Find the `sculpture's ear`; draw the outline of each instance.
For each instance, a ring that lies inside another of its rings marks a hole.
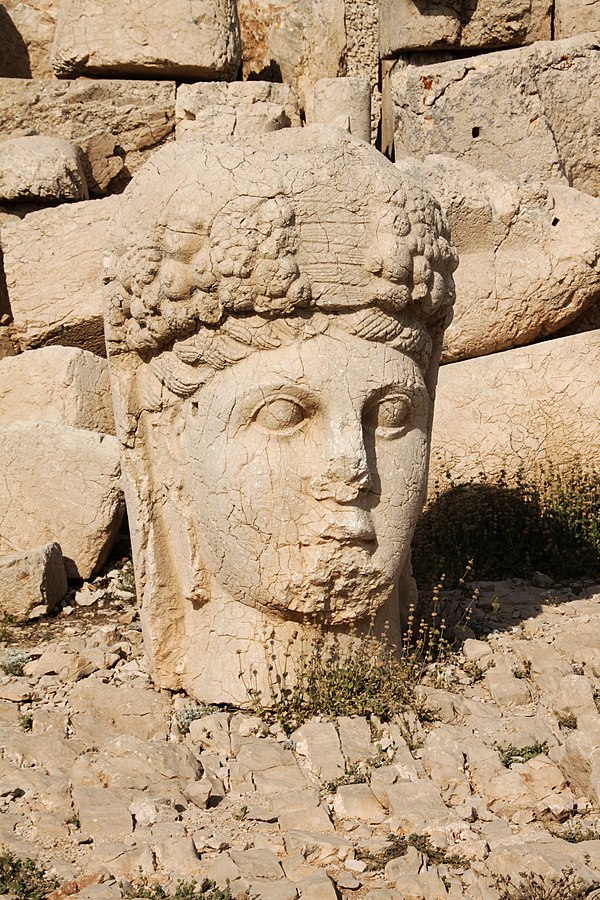
[[[153,676],[159,685],[175,690],[179,689],[179,670],[186,651],[186,613],[209,600],[209,581],[201,559],[201,536],[197,531],[183,487],[183,464],[180,434],[183,400],[176,397],[161,384],[148,364],[138,365],[128,385],[128,418],[135,426],[127,441],[123,441],[122,460],[123,478],[131,529],[145,638],[153,668]]]

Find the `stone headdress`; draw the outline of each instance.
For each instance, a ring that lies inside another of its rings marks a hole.
[[[323,326],[324,318],[334,314],[340,325],[366,339],[385,342],[412,355],[424,372],[437,356],[442,333],[449,320],[454,294],[452,275],[458,261],[440,210],[433,198],[365,143],[337,130],[316,127],[290,130],[229,144],[197,142],[171,144],[154,155],[126,192],[112,236],[112,251],[106,261],[106,334],[110,356],[133,352],[150,365],[166,387],[179,396],[189,395],[209,377],[209,371],[232,363],[246,355],[249,347],[276,347],[297,331]]]

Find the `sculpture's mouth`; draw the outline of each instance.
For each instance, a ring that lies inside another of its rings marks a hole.
[[[327,541],[331,540],[343,543],[357,543],[374,542],[376,538],[375,528],[368,512],[358,509],[340,510],[334,519],[326,522],[319,530],[319,541]]]

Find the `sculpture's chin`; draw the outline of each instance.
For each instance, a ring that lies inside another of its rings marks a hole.
[[[380,608],[390,597],[394,589],[397,575],[396,566],[391,574],[373,563],[374,544],[361,543],[353,544],[327,543],[295,549],[299,559],[290,558],[295,554],[286,553],[279,569],[273,572],[273,578],[259,590],[243,593],[235,592],[243,603],[257,608],[268,615],[298,621],[314,621],[329,625],[343,625],[374,617]]]

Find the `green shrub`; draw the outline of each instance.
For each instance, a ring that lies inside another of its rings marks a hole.
[[[269,667],[271,679],[269,697],[265,697],[250,684],[252,674],[239,672],[256,713],[268,721],[277,721],[288,734],[314,716],[376,716],[385,722],[411,707],[420,716],[427,716],[428,711],[423,702],[417,698],[415,687],[422,682],[433,661],[444,656],[448,648],[445,636],[445,623],[439,612],[439,596],[435,592],[428,622],[421,620],[417,626],[413,605],[409,610],[407,627],[401,649],[375,635],[357,636],[348,643],[342,643],[337,636],[314,640],[297,658],[294,675],[289,670],[277,671],[272,661]],[[265,648],[268,661],[276,659],[271,646]]]
[[[58,887],[58,881],[47,878],[31,859],[27,858],[23,860],[15,856],[12,852],[5,848],[0,851],[0,895],[9,894],[16,900],[44,900],[47,894]]]
[[[527,577],[538,569],[558,580],[567,580],[576,577],[598,577],[600,573],[600,473],[586,467],[578,460],[569,464],[540,467],[536,473],[525,473],[522,468],[511,478],[504,471],[494,481],[482,475],[469,482],[454,481],[448,472],[445,483],[437,486],[435,494],[419,521],[413,544],[413,567],[420,586],[432,585],[444,571],[449,588],[457,584],[468,560],[473,560],[474,576],[481,581],[510,577]]]
[[[5,674],[15,676],[22,676],[24,667],[30,659],[30,654],[25,650],[14,649],[7,652],[0,664],[0,667]]]
[[[513,880],[512,876],[500,876],[496,878],[496,886],[500,891],[499,900],[584,900],[593,891],[600,887],[600,883],[589,885],[582,880],[574,876],[572,868],[565,868],[560,876],[551,877],[522,872],[519,875],[517,885]]]

